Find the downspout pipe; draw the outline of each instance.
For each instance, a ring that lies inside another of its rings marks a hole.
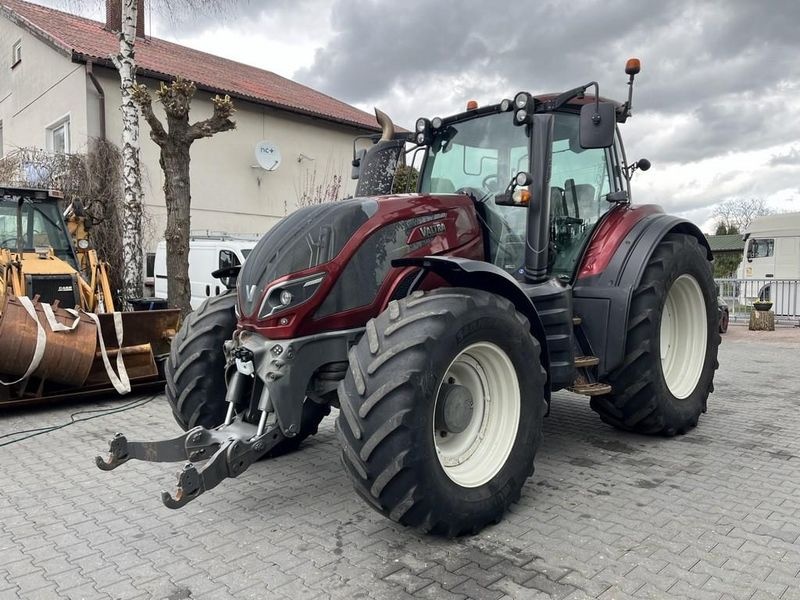
[[[99,98],[99,114],[100,136],[102,140],[106,140],[106,131],[105,96],[103,88],[93,72],[93,65],[92,61],[87,61],[86,66],[86,72],[88,77],[97,91]]]

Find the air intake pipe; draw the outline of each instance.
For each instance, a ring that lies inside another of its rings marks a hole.
[[[528,209],[524,273],[525,280],[529,283],[539,283],[548,280],[548,265],[550,221],[550,185],[554,115],[545,113],[532,115],[532,129],[530,139],[530,149],[532,173],[532,182],[530,186],[531,197]]]

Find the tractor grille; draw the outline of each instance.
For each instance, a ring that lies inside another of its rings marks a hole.
[[[37,294],[41,302],[52,304],[57,299],[61,308],[73,308],[79,305],[80,300],[78,283],[76,275],[27,275],[26,282],[27,295],[33,299]]]

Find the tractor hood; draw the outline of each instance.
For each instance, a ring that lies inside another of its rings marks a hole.
[[[304,207],[284,218],[267,232],[256,245],[244,265],[238,279],[238,295],[239,311],[241,315],[253,315],[259,307],[263,292],[269,283],[289,274],[306,270],[328,262],[336,256],[352,236],[377,210],[376,199],[355,199]]]

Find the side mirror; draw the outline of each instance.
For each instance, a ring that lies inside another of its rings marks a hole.
[[[616,121],[616,115],[614,105],[609,102],[592,103],[583,105],[580,115],[579,133],[580,137],[580,146],[585,149],[607,148],[613,144]]]
[[[360,177],[361,165],[364,158],[368,150],[364,148],[359,150],[358,150],[351,164],[351,179],[356,180]]]

